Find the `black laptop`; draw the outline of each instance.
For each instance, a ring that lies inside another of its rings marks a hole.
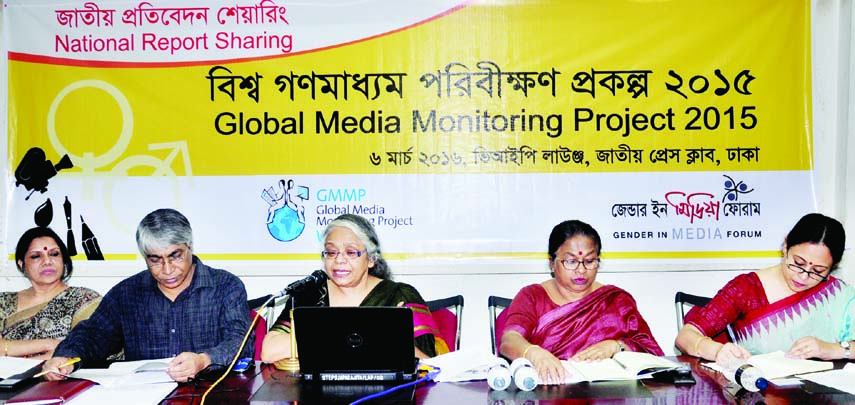
[[[404,307],[299,307],[294,309],[294,327],[301,375],[304,381],[326,383],[372,383],[412,381],[416,378],[417,360],[414,353],[413,320],[412,310]]]

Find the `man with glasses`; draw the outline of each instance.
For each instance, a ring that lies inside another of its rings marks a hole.
[[[44,370],[52,371],[46,378],[53,380],[60,379],[72,371],[72,366],[66,364],[70,358],[79,357],[83,363],[102,361],[110,355],[123,349],[126,360],[172,358],[167,371],[175,381],[184,382],[212,364],[226,365],[230,363],[251,323],[244,284],[239,278],[224,270],[209,267],[193,254],[192,230],[186,217],[174,209],[159,209],[148,214],[139,224],[136,234],[138,247],[146,262],[147,269],[120,282],[106,294],[98,308],[86,322],[81,322],[55,350],[54,357],[45,363]],[[252,338],[244,346],[242,356],[252,358],[254,346]]]

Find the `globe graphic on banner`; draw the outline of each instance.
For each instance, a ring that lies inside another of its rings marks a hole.
[[[275,211],[272,222],[267,225],[269,233],[277,240],[285,242],[291,241],[300,236],[305,228],[305,224],[299,221],[298,213],[290,207],[286,206]]]

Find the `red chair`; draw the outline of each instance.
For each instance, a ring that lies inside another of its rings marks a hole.
[[[502,331],[508,315],[504,310],[510,306],[512,299],[496,296],[488,296],[488,306],[490,326],[490,334],[492,345],[492,350],[494,355],[499,355],[499,345],[501,341],[501,337],[500,334]]]
[[[429,301],[427,303],[428,308],[431,312],[432,317],[437,325],[439,329],[441,336],[447,343],[451,352],[460,349],[460,340],[462,320],[462,312],[464,304],[464,299],[462,295],[455,296]]]
[[[267,317],[272,316],[273,310],[275,303],[275,299],[270,299],[271,295],[260,297],[254,299],[248,300],[248,305],[250,309],[251,320],[255,318],[256,314],[263,311],[256,324],[254,329],[255,335],[255,351],[254,360],[260,360],[260,355],[264,338],[268,330],[268,322]]]
[[[254,360],[261,360],[260,354],[261,352],[264,338],[268,330],[268,326],[267,322],[263,316],[259,316],[259,318],[254,329],[255,333],[255,351]],[[255,319],[256,314],[259,313],[255,309],[250,310],[251,319]]]

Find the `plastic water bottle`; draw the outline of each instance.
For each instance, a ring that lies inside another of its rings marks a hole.
[[[510,385],[512,380],[508,362],[504,358],[499,358],[499,363],[491,367],[488,372],[487,381],[490,388],[494,390],[506,390]]]
[[[722,387],[728,403],[744,405],[765,405],[766,400],[761,392],[750,392],[740,386],[734,382],[728,382]]]
[[[521,357],[514,360],[510,366],[510,372],[513,377],[514,382],[518,389],[525,391],[532,391],[538,384],[538,375],[531,362],[526,359]]]
[[[744,364],[736,367],[729,367],[725,369],[725,373],[726,377],[748,391],[755,392],[764,389],[768,386],[768,381],[764,378],[761,370],[749,364]]]

